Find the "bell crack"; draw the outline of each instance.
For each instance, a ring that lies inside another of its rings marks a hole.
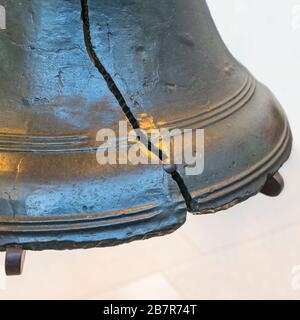
[[[142,131],[139,122],[135,117],[120,90],[110,74],[101,62],[93,46],[90,28],[90,22],[88,0],[81,0],[81,18],[83,23],[83,27],[84,39],[87,52],[91,61],[102,76],[106,82],[109,89],[116,99],[118,103],[126,117],[133,129],[139,132],[138,136],[138,140],[142,142],[152,154],[154,154],[163,162],[168,158],[161,148],[155,146]],[[192,197],[182,177],[178,171],[177,166],[173,165],[173,170],[170,171],[164,167],[166,172],[171,175],[172,178],[176,183],[185,201],[188,210],[191,210],[195,202]]]
[[[176,171],[173,175],[172,173],[172,178],[177,184],[182,195],[184,199],[188,210],[191,212],[193,211],[193,208],[196,203],[196,201],[192,198],[191,194],[188,189],[186,184],[185,184],[184,180],[178,171]]]
[[[85,44],[90,59],[95,66],[106,82],[109,89],[116,99],[125,115],[133,128],[134,129],[140,129],[139,123],[132,113],[123,96],[121,92],[110,74],[103,65],[97,55],[93,47],[91,36],[90,27],[89,13],[88,0],[81,0],[81,5],[82,11],[81,15],[83,23],[83,28]]]

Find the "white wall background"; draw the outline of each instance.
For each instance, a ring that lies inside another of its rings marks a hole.
[[[300,115],[299,111],[300,75],[300,0],[208,0],[209,4],[223,38],[235,56],[249,68],[257,78],[269,86],[282,103],[290,119],[294,132],[295,144],[293,156],[282,172],[286,180],[286,189],[280,198],[272,199],[260,195],[220,215],[201,217],[189,217],[188,222],[181,230],[170,236],[113,248],[83,251],[28,253],[23,277],[6,279],[0,275],[0,299],[21,298],[55,298],[59,299],[98,298],[134,299],[139,298],[227,298],[300,298],[300,216],[298,188],[300,184],[299,166],[300,162]],[[4,260],[4,255],[0,256],[0,267]]]
[[[300,113],[298,93],[300,89],[300,0],[228,0],[224,1],[212,0],[208,0],[209,4],[216,23],[224,40],[236,58],[246,65],[257,78],[269,86],[283,105],[291,121],[295,135],[300,137],[299,124]]]

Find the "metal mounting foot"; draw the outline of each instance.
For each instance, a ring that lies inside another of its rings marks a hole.
[[[281,176],[279,172],[278,171],[275,175],[269,178],[264,186],[261,191],[262,194],[272,197],[276,197],[280,195],[284,188],[284,180],[282,176]]]
[[[20,248],[15,247],[11,247],[6,249],[5,266],[6,275],[9,276],[15,276],[20,275],[22,274],[25,257],[26,251]]]

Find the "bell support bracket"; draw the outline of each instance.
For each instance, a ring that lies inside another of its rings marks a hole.
[[[268,178],[268,179],[261,191],[261,193],[267,196],[272,197],[276,197],[280,195],[284,188],[284,180],[280,173],[278,171],[276,174]]]
[[[25,258],[26,250],[25,252],[22,248],[16,247],[10,247],[6,249],[5,266],[6,275],[9,276],[15,276],[20,275],[22,274]]]

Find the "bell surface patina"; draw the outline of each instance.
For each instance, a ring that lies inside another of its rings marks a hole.
[[[134,240],[170,233],[185,223],[187,211],[197,214],[213,213],[230,207],[260,192],[269,178],[277,172],[290,155],[292,139],[288,122],[282,108],[268,89],[257,81],[248,70],[233,58],[221,39],[204,0],[129,1],[125,0],[42,0],[2,0],[7,16],[7,29],[0,31],[0,248],[19,247],[25,250],[66,249],[110,246]],[[205,129],[205,166],[202,175],[189,176],[185,174],[184,165],[165,170],[162,165],[99,165],[96,158],[97,147],[96,134],[100,128],[117,129],[120,120],[161,128]]]

